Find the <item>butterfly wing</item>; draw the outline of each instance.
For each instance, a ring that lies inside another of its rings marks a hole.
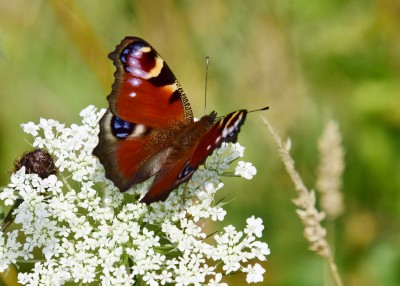
[[[237,136],[240,131],[241,125],[243,125],[246,119],[247,111],[245,110],[239,110],[229,114],[216,122],[201,139],[197,146],[195,151],[193,154],[189,164],[189,168],[196,168],[205,161],[205,160],[215,149],[220,147],[223,142],[230,142],[235,143],[237,140]]]
[[[170,152],[176,134],[183,128],[193,121],[193,117],[190,105],[184,92],[170,69],[154,49],[142,39],[134,37],[126,37],[109,56],[116,67],[115,78],[111,93],[108,97],[110,108],[100,121],[99,142],[93,152],[100,160],[105,169],[106,175],[121,191],[127,190],[131,185],[142,182],[157,173]]]
[[[195,171],[215,149],[220,147],[223,142],[236,142],[238,134],[241,126],[245,121],[247,110],[240,110],[231,113],[216,122],[212,124],[216,115],[215,113],[202,117],[200,121],[194,123],[182,133],[173,146],[163,167],[157,174],[149,190],[140,201],[147,204],[158,201],[163,201],[167,198],[171,191],[182,183],[188,181]]]
[[[115,81],[113,85],[112,92],[108,97],[111,112],[126,121],[153,127],[156,128],[167,128],[178,121],[188,122],[193,120],[193,115],[187,98],[183,90],[172,72],[168,66],[155,50],[145,41],[139,38],[133,37],[126,37],[109,56],[113,61],[117,69],[115,73]]]
[[[154,140],[160,132],[156,129],[152,129],[143,125],[131,123],[123,120],[113,115],[109,109],[100,121],[99,144],[93,149],[93,154],[98,157],[105,169],[106,177],[113,181],[116,186],[122,191],[125,191],[134,184],[142,182],[152,176],[161,168],[161,162],[165,160],[170,149],[167,142],[162,142],[158,145],[154,144]]]

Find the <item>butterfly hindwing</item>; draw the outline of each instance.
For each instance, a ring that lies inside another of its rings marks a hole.
[[[227,115],[216,122],[207,132],[201,139],[190,161],[189,167],[196,168],[205,161],[205,160],[215,149],[220,147],[223,142],[230,142],[235,143],[237,140],[237,136],[240,131],[240,126],[244,123],[246,118],[247,112],[246,110],[238,110]]]
[[[188,181],[197,169],[215,149],[220,147],[223,142],[236,142],[239,131],[241,126],[245,121],[247,110],[240,110],[231,113],[219,120],[215,124],[211,124],[214,120],[216,115],[214,112],[209,115],[202,117],[199,122],[192,123],[193,128],[187,128],[187,131],[181,134],[181,138],[176,141],[163,168],[157,173],[149,190],[141,201],[148,204],[157,201],[162,201],[166,199],[172,190],[182,183]]]
[[[198,121],[194,122],[183,129],[175,138],[171,150],[162,167],[155,177],[149,190],[141,201],[148,204],[156,201],[165,200],[168,196],[170,192],[180,184],[188,180],[194,171],[195,170],[189,170],[185,172],[185,166],[187,165],[196,149],[197,144],[202,136],[207,132],[214,122],[215,114],[214,112],[209,115],[204,116]]]
[[[146,146],[150,145],[151,136],[146,135],[146,128],[145,126],[124,121],[117,117],[108,110],[100,121],[99,142],[93,152],[100,160],[104,167],[106,172],[106,177],[113,181],[116,186],[122,191],[126,190],[133,184],[142,182],[156,173],[161,166],[155,167],[146,169],[146,164],[135,164],[132,162],[146,162],[151,154],[144,152]],[[160,157],[167,152],[157,151]]]

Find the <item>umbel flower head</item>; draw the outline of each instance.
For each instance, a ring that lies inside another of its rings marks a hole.
[[[0,191],[0,200],[5,205],[13,205],[16,200],[23,200],[14,211],[16,228],[9,232],[0,232],[0,272],[7,271],[11,264],[17,265],[22,262],[32,262],[32,270],[18,274],[18,282],[23,285],[62,285],[66,283],[104,285],[178,285],[224,285],[224,275],[240,272],[246,273],[247,283],[263,281],[264,268],[256,261],[265,261],[270,252],[267,244],[259,240],[264,227],[260,218],[250,217],[243,232],[236,229],[231,225],[212,235],[207,233],[203,226],[206,220],[222,221],[226,214],[221,203],[215,203],[214,194],[223,187],[220,177],[235,160],[243,156],[244,148],[238,144],[224,145],[210,156],[202,169],[197,170],[191,180],[174,191],[165,202],[154,203],[148,206],[136,201],[146,192],[149,182],[137,185],[122,194],[104,175],[103,167],[91,153],[97,144],[98,122],[105,111],[89,106],[80,113],[83,119],[81,125],[74,124],[68,127],[54,120],[40,119],[39,124],[29,123],[22,125],[25,132],[34,136],[33,147],[46,149],[54,159],[59,174],[42,178],[36,173],[29,174],[24,166],[11,175],[11,182]],[[255,174],[254,166],[241,162],[235,174],[248,178]]]

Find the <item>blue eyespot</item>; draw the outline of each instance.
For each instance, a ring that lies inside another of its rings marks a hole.
[[[125,47],[122,51],[120,55],[120,59],[123,64],[126,64],[127,58],[130,54],[132,54],[137,51],[144,47],[148,47],[148,43],[147,45],[144,41],[134,41],[134,42]]]
[[[111,121],[111,127],[113,135],[117,137],[119,139],[124,139],[129,136],[132,132],[135,124],[130,122],[125,121],[120,118],[114,115]]]
[[[185,177],[190,174],[193,170],[194,169],[190,168],[189,163],[190,162],[188,162],[182,172],[179,174],[178,179],[181,179]]]

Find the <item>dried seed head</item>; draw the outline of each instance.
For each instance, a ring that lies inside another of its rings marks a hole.
[[[53,174],[57,174],[57,170],[55,166],[54,161],[50,154],[46,150],[42,149],[36,149],[29,152],[24,153],[22,157],[14,162],[14,172],[15,172],[24,166],[27,174],[36,173],[40,178],[44,179]]]
[[[343,195],[340,189],[342,182],[342,176],[344,169],[344,151],[341,142],[342,140],[337,121],[330,120],[327,125],[318,143],[318,147],[320,155],[320,161],[318,169],[318,178],[316,184],[316,188],[321,194],[321,206],[328,216],[332,219],[340,215],[344,208],[343,201]]]

